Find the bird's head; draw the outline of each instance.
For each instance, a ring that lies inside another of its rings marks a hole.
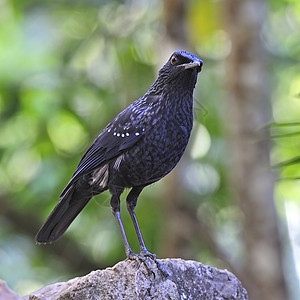
[[[173,53],[165,65],[160,69],[159,73],[159,77],[163,78],[169,82],[179,77],[197,77],[197,75],[201,70],[203,65],[203,61],[195,55],[183,50],[181,51],[177,51]]]

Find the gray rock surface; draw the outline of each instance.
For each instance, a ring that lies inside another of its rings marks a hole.
[[[20,297],[8,287],[5,281],[1,280],[0,281],[0,300],[21,300],[22,298]]]
[[[193,261],[187,261],[180,259],[164,259],[160,261],[164,268],[169,272],[170,278],[165,277],[158,269],[154,261],[150,260],[148,262],[154,272],[149,272],[144,263],[139,264],[135,261],[126,260],[119,263],[113,267],[102,270],[93,271],[85,276],[72,279],[66,282],[55,283],[47,286],[22,298],[24,300],[40,300],[55,299],[59,300],[80,299],[98,300],[119,299],[178,299],[183,300],[188,299],[219,300],[223,299],[232,300],[239,299],[244,300],[248,299],[247,293],[239,281],[233,274],[226,270],[221,270]],[[2,299],[0,290],[0,299]]]

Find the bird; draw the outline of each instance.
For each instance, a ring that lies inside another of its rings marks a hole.
[[[174,52],[159,71],[158,76],[147,92],[115,117],[104,129],[94,141],[83,156],[70,180],[59,196],[59,201],[37,233],[35,238],[36,242],[42,244],[54,242],[63,235],[72,222],[90,200],[94,196],[108,190],[111,195],[110,204],[112,212],[120,231],[127,258],[131,259],[152,258],[157,262],[155,254],[150,253],[146,248],[135,213],[138,198],[143,189],[165,177],[177,164],[182,156],[188,143],[193,124],[193,94],[199,73],[202,69],[203,61],[197,56],[184,50]],[[120,197],[125,189],[130,189],[126,199],[126,206],[132,221],[137,237],[141,252],[137,254],[132,251],[125,233],[120,213]]]

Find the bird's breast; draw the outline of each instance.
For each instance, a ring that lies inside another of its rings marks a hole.
[[[176,165],[182,156],[187,145],[191,130],[191,125],[179,124],[177,120],[173,119],[169,119],[167,120],[154,123],[152,128],[144,133],[143,138],[138,144],[129,151],[123,154],[122,159],[117,159],[114,165],[118,167],[119,174],[124,178],[127,186],[131,186],[145,184],[159,180],[170,172]]]

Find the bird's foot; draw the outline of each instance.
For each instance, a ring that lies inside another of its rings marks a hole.
[[[139,267],[143,262],[146,266],[148,271],[150,271],[154,276],[155,278],[155,273],[151,266],[147,260],[147,257],[140,254],[137,254],[131,251],[127,254],[127,259],[133,260],[137,262]]]
[[[163,275],[164,276],[168,278],[170,278],[170,274],[167,271],[157,259],[155,254],[151,253],[147,250],[142,250],[140,254],[142,256],[145,258],[149,257],[151,259],[155,262],[158,269]]]
[[[129,251],[128,255],[127,253],[127,258],[131,260],[134,260],[138,262],[139,266],[143,263],[146,265],[148,271],[152,273],[155,278],[156,276],[156,275],[148,260],[149,259],[153,260],[155,262],[158,269],[165,277],[170,278],[170,275],[157,259],[155,254],[153,254],[147,251],[147,250],[145,251],[141,251],[141,253],[139,254],[134,253],[133,251]]]

